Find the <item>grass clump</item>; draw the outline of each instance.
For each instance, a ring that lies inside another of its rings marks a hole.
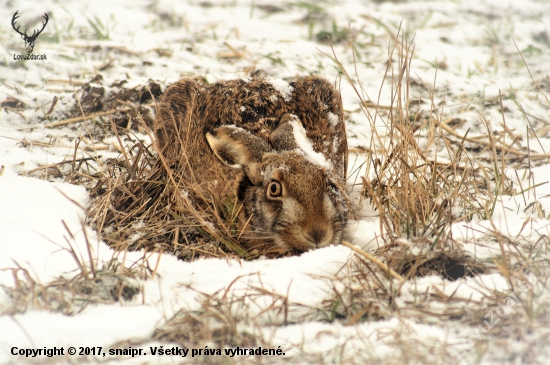
[[[70,254],[77,264],[76,274],[61,276],[45,284],[33,277],[29,271],[16,263],[16,267],[3,269],[1,271],[11,271],[13,279],[13,286],[0,285],[10,299],[12,304],[0,310],[0,315],[23,313],[30,309],[60,312],[66,315],[74,315],[82,311],[90,304],[110,304],[121,302],[132,301],[141,291],[140,279],[145,279],[149,277],[149,273],[144,265],[133,265],[129,267],[122,265],[118,258],[114,257],[110,260],[99,265],[93,256],[91,244],[86,234],[84,235],[87,249],[87,260],[75,251],[75,237],[64,222],[69,238],[65,237],[69,247],[66,251]]]

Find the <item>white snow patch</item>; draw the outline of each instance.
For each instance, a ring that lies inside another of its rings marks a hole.
[[[308,161],[314,164],[322,167],[328,170],[332,170],[332,165],[330,161],[326,160],[323,154],[315,151],[311,142],[308,138],[305,130],[299,121],[298,116],[292,115],[293,119],[290,122],[293,128],[293,133],[295,141],[299,148],[301,152],[303,152]]]
[[[271,78],[267,78],[266,81],[270,83],[282,96],[285,101],[288,102],[291,100],[292,93],[294,89],[293,87],[289,85],[289,83],[283,80]]]
[[[377,241],[377,237],[379,234],[379,222],[374,220],[369,221],[363,220],[357,221],[349,221],[346,228],[346,235],[348,240],[352,243],[360,247],[364,250],[368,252],[373,252],[377,249],[384,243]]]
[[[327,117],[327,118],[329,122],[332,127],[336,127],[338,125],[339,121],[339,120],[338,116],[331,112],[328,112]]]
[[[338,149],[340,145],[339,137],[335,136],[333,140],[333,150],[335,153]]]

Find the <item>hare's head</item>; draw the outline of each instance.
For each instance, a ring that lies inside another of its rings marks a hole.
[[[297,119],[290,119],[288,123],[282,123],[279,128],[272,133],[270,143],[241,128],[233,126],[224,126],[214,129],[213,134],[207,133],[206,138],[216,156],[229,167],[242,169],[244,173],[237,189],[238,198],[242,203],[248,224],[257,238],[273,242],[282,248],[289,250],[306,251],[310,249],[340,243],[348,214],[347,196],[343,188],[343,183],[334,179],[330,172],[330,160],[324,166],[317,161],[312,159],[303,143],[296,144],[296,130],[300,135],[300,127],[305,137],[305,132]]]

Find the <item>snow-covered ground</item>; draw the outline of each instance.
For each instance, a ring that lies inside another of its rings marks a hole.
[[[505,169],[516,190],[498,199],[491,219],[453,225],[453,238],[491,269],[487,273],[451,282],[435,275],[407,280],[400,288],[390,287],[392,302],[363,301],[381,317],[365,320],[326,318],[336,292],[344,293],[362,282],[353,275],[360,264],[353,251],[343,246],[333,246],[287,258],[248,261],[207,259],[185,262],[165,254],[136,252],[114,253],[82,222],[91,198],[83,186],[70,185],[41,167],[72,159],[76,140],[81,139],[77,158],[101,154],[103,159],[117,157],[116,139],[99,141],[110,148],[96,152],[84,150],[94,142],[94,122],[89,120],[51,128],[46,124],[66,119],[81,85],[101,73],[105,87],[126,79],[126,87],[147,85],[150,79],[165,86],[183,77],[200,76],[212,81],[246,76],[257,69],[264,75],[285,80],[316,73],[337,84],[343,96],[350,148],[368,146],[373,132],[353,88],[341,75],[323,35],[330,32],[336,56],[351,74],[356,70],[368,99],[381,105],[391,105],[391,84],[383,82],[390,47],[399,28],[415,44],[411,70],[411,99],[422,100],[421,108],[445,118],[460,118],[467,121],[456,129],[461,136],[487,133],[480,117],[484,114],[496,132],[508,128],[518,139],[509,146],[527,146],[536,154],[550,153],[550,3],[536,0],[372,1],[361,0],[289,1],[239,0],[215,1],[45,1],[40,4],[5,0],[0,8],[0,167],[0,283],[6,290],[0,290],[0,360],[1,364],[108,362],[142,363],[205,362],[280,363],[293,356],[293,363],[399,364],[412,363],[550,364],[550,297],[548,291],[550,166],[549,159],[516,160]],[[140,291],[132,300],[92,304],[72,310],[40,306],[44,299],[33,295],[16,305],[11,295],[20,283],[46,285],[62,276],[71,280],[89,260],[88,241],[97,267],[115,257],[126,266],[151,267],[147,280],[136,281]],[[207,313],[214,299],[235,318],[239,331],[261,339],[246,348],[282,349],[275,355],[204,356],[204,349],[216,348],[212,343],[199,344],[202,356],[152,355],[152,348],[180,346],[152,335],[178,313]],[[24,54],[24,41],[11,27],[10,20],[17,9],[22,29],[37,27],[46,11],[50,21],[36,42],[34,53],[47,55],[47,61],[16,61],[13,54]],[[350,223],[350,241],[372,251],[381,225],[374,217]],[[514,252],[538,265],[523,269],[524,280],[514,287],[502,259]],[[64,356],[30,358],[18,354],[21,349],[47,349],[64,347]],[[141,356],[110,356],[109,348],[144,348]],[[79,347],[101,347],[104,355],[79,356]],[[350,29],[354,40],[355,62],[347,35]],[[519,244],[502,247],[500,236]],[[70,346],[77,348],[77,355],[67,355]],[[365,157],[351,154],[351,162]],[[382,121],[375,127],[383,134]]]

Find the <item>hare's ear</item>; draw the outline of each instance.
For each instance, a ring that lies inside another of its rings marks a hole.
[[[253,184],[261,184],[263,179],[259,170],[262,160],[263,155],[271,151],[269,145],[261,138],[252,134],[244,129],[234,126],[222,126],[214,130],[213,133],[206,133],[206,138],[215,155],[225,164],[233,168],[240,168],[244,169],[245,173]]]

